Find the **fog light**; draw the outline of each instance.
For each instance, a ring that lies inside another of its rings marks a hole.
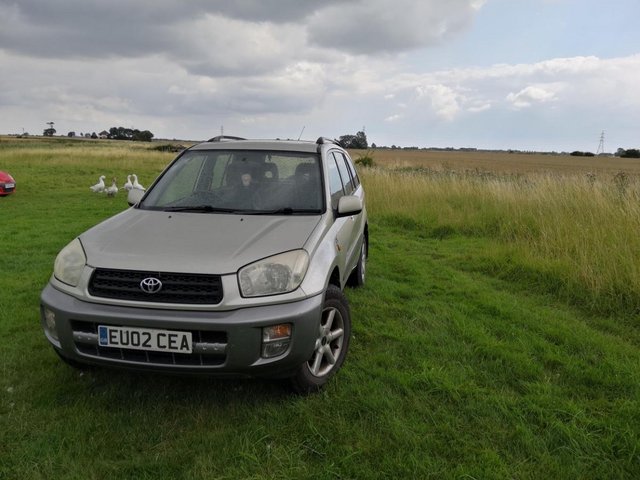
[[[291,324],[281,324],[263,328],[262,333],[262,358],[272,358],[284,354],[289,347],[290,343],[292,327]]]
[[[54,312],[44,307],[44,314],[45,324],[48,332],[51,337],[55,340],[59,340],[56,328],[56,318]]]

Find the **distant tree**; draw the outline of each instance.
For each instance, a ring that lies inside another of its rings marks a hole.
[[[355,148],[363,149],[367,149],[368,147],[368,141],[366,135],[364,131],[360,131],[356,133],[356,144]]]
[[[92,132],[91,136],[90,137],[90,138],[95,139],[99,138],[97,137],[99,136],[95,133],[97,132]]]
[[[142,141],[151,142],[154,136],[150,131],[146,130],[142,131],[136,130],[134,130],[132,139],[135,141]]]
[[[72,138],[73,137],[77,136],[75,135],[77,134],[73,131],[69,131],[71,132],[68,132],[67,136]]]
[[[339,138],[339,142],[342,147],[348,149],[368,149],[368,143],[365,132],[360,131],[353,135],[344,135]]]
[[[372,142],[371,147],[373,149],[377,148],[377,146],[374,142],[373,144]]]
[[[614,155],[618,157],[622,157],[626,152],[626,150],[622,148],[618,148],[615,154]]]
[[[53,128],[51,127],[49,128],[48,128],[43,131],[43,135],[45,136],[49,136],[49,137],[53,136],[56,132],[57,131]]]
[[[640,150],[638,149],[626,149],[623,155],[620,156],[623,158],[640,158]]]
[[[151,141],[154,135],[148,130],[141,131],[137,129],[133,129],[121,127],[111,127],[109,130],[109,138],[121,140],[146,141]]]
[[[120,140],[132,140],[132,129],[127,128],[123,127],[111,127],[109,130],[109,138]]]
[[[343,148],[350,148],[354,141],[355,137],[354,135],[342,135],[344,136],[340,136],[338,140],[340,144]]]
[[[574,151],[570,153],[571,156],[590,157],[594,157],[595,155],[595,154],[591,152]]]

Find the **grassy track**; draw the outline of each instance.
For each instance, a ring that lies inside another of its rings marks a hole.
[[[496,214],[486,196],[473,212],[463,199],[467,186],[458,181],[440,186],[432,175],[426,187],[434,207],[401,215],[385,202],[394,179],[363,171],[371,208],[371,244],[368,283],[364,289],[348,291],[354,322],[352,347],[343,369],[321,394],[306,398],[291,396],[281,384],[259,381],[182,378],[98,370],[81,373],[62,364],[47,345],[38,322],[38,295],[49,277],[56,252],[79,232],[126,207],[123,195],[110,200],[87,190],[100,174],[117,175],[119,184],[134,171],[146,185],[172,157],[137,146],[40,143],[20,148],[0,140],[0,167],[17,177],[19,192],[0,201],[2,274],[0,284],[0,479],[239,478],[638,478],[640,472],[640,326],[636,312],[612,300],[604,313],[579,298],[592,298],[587,287],[577,282],[574,297],[563,294],[567,276],[544,255],[522,256],[520,235],[502,236],[501,230],[481,226]],[[462,228],[462,217],[476,222],[478,228]]]

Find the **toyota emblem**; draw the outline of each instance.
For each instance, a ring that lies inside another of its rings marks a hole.
[[[143,292],[150,294],[154,294],[158,292],[162,289],[162,282],[158,279],[154,277],[147,277],[140,282],[140,287]]]

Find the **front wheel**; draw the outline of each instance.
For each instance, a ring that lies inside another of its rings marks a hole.
[[[325,293],[325,297],[321,319],[318,328],[318,332],[313,353],[310,359],[301,365],[296,373],[291,379],[293,389],[300,393],[308,394],[319,390],[339,369],[343,363],[348,349],[351,330],[350,312],[348,302],[342,291],[334,285],[329,285]]]

